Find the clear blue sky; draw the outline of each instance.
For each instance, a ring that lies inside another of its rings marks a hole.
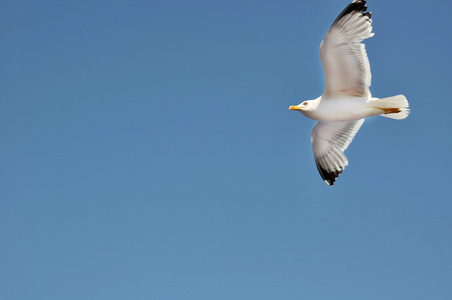
[[[327,187],[316,170],[309,137],[315,122],[288,110],[289,106],[320,96],[323,91],[323,72],[318,55],[319,43],[338,14],[348,5],[348,0],[298,1],[38,1],[2,1],[0,19],[0,299],[384,299],[452,299],[452,198],[450,178],[452,166],[452,75],[450,14],[452,1],[368,0],[368,6],[373,15],[375,36],[366,42],[373,75],[371,90],[376,98],[405,93],[411,105],[412,115],[402,122],[376,116],[366,121],[346,154],[351,162],[333,187]]]

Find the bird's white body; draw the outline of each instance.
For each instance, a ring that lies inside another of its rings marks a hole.
[[[320,56],[325,74],[325,88],[322,96],[314,100],[305,101],[296,106],[291,106],[290,110],[297,110],[307,117],[319,122],[314,126],[311,136],[312,146],[317,167],[321,176],[328,185],[333,185],[335,180],[348,164],[348,160],[343,153],[350,144],[366,118],[378,115],[394,119],[404,119],[409,115],[408,100],[402,95],[385,98],[373,98],[370,93],[371,77],[370,66],[365,47],[362,41],[373,36],[372,28],[371,13],[367,11],[366,0],[353,0],[342,12],[333,23],[320,45]]]
[[[322,96],[314,100],[310,100],[316,108],[315,110],[301,110],[301,113],[307,117],[314,120],[328,122],[351,121],[382,114],[382,110],[378,108],[376,102],[379,98],[351,97],[345,97],[330,99]]]

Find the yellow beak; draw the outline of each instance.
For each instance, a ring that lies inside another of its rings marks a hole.
[[[298,110],[301,108],[297,106],[290,106],[289,109],[292,110]]]

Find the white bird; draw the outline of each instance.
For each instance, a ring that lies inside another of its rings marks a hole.
[[[366,0],[353,0],[336,19],[325,36],[320,46],[320,57],[325,75],[325,86],[323,95],[314,100],[304,101],[296,106],[290,106],[289,109],[301,112],[304,116],[319,121],[314,127],[311,135],[311,139],[316,165],[322,178],[331,187],[343,169],[348,165],[348,161],[344,153],[363,123],[365,118],[378,115],[394,119],[404,119],[409,115],[408,100],[402,95],[380,99],[372,97],[369,88],[371,84],[371,77],[370,66],[365,47],[362,41],[373,36],[372,29],[371,13],[366,11]]]

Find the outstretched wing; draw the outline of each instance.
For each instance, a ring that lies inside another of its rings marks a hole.
[[[318,122],[314,127],[311,136],[311,140],[316,164],[319,172],[322,178],[329,186],[333,185],[336,178],[341,174],[343,169],[349,164],[344,152],[350,144],[363,123],[364,119],[359,120],[344,122]]]
[[[373,36],[372,30],[371,13],[366,11],[366,0],[355,0],[347,6],[334,22],[324,38],[320,46],[320,57],[324,69],[325,77],[325,82],[324,97],[331,98],[343,96],[370,97],[369,87],[371,84],[371,77],[370,66],[365,47],[362,41]]]

